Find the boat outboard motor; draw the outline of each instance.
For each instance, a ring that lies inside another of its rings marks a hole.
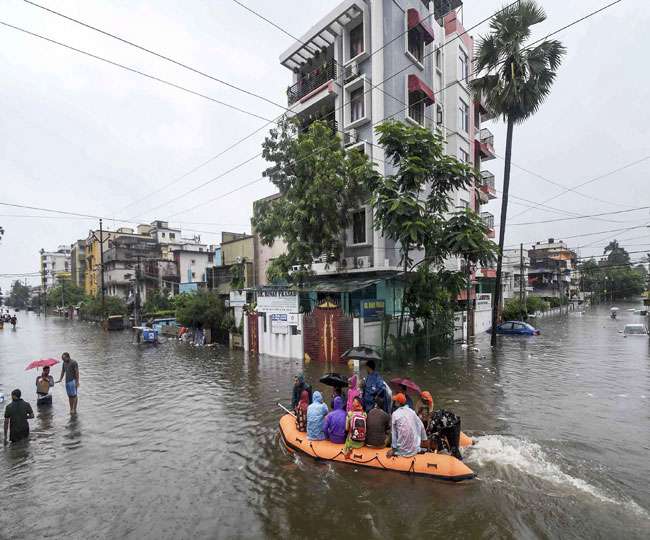
[[[439,451],[446,450],[455,458],[462,460],[462,456],[459,451],[461,427],[461,419],[452,412],[442,409],[433,412],[428,429],[430,440],[432,441],[431,448]]]

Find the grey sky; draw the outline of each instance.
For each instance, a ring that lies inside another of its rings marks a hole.
[[[266,122],[1,26],[0,47],[2,134],[0,141],[0,201],[148,222],[164,218],[187,229],[201,230],[205,242],[217,242],[221,230],[248,230],[253,201],[274,191],[264,180],[190,212],[178,213],[260,178],[264,165],[261,157],[185,197],[180,195],[259,153],[265,130],[162,192],[151,194],[261,126]],[[650,43],[650,8],[639,0],[627,0],[556,36],[569,50],[551,96],[533,119],[515,129],[513,163],[569,188],[649,155],[650,87],[645,67]],[[162,53],[284,105],[290,73],[279,65],[278,56],[293,40],[229,0],[188,1],[96,0],[41,0],[43,4]],[[17,0],[2,0],[1,20],[94,53],[237,106],[265,118],[274,118],[283,110],[233,90]],[[12,217],[47,213],[0,207],[0,223],[6,231],[0,247],[0,274],[38,271],[38,251],[84,238],[94,221],[59,216],[44,218]],[[649,160],[580,189],[605,203],[568,192],[547,204],[555,208],[586,215],[650,205]],[[601,218],[509,227],[505,244],[565,237],[650,223],[649,210]],[[246,0],[246,3],[298,36],[334,6],[337,0]],[[650,249],[650,228],[569,239],[585,255],[598,254],[614,236],[632,251]],[[537,29],[535,38],[552,31],[608,2],[544,0],[549,20]],[[561,188],[514,167],[510,194],[539,203],[562,192]],[[512,199],[509,214],[512,223],[559,219],[566,214],[520,206],[523,201]],[[466,1],[463,20],[468,28],[503,5],[501,0]],[[491,122],[497,154],[503,156],[504,130],[501,123]],[[503,160],[497,159],[485,164],[501,181]],[[499,198],[488,206],[498,219]],[[488,29],[485,24],[472,34],[476,35]],[[0,278],[4,290],[11,279]],[[149,209],[167,203],[155,212]]]

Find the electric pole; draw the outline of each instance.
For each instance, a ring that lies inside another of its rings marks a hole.
[[[104,312],[105,306],[105,293],[104,270],[104,263],[103,242],[104,244],[103,235],[103,221],[100,217],[99,221],[100,229],[100,271],[101,293],[102,313]]]
[[[523,312],[525,311],[527,314],[527,310],[524,303],[524,287],[523,283],[524,275],[524,270],[523,247],[523,242],[520,245],[520,295],[519,293],[520,299],[520,306]]]

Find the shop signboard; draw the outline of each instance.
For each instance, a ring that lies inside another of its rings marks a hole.
[[[246,293],[242,291],[231,291],[229,295],[229,307],[243,307],[246,303]]]
[[[476,302],[476,307],[477,311],[483,311],[491,309],[492,301],[492,293],[481,293],[477,295]]]
[[[382,320],[384,316],[385,310],[385,300],[378,300],[366,300],[362,301],[362,316],[365,322],[376,322]]]
[[[299,303],[298,295],[295,291],[291,291],[287,289],[263,289],[257,292],[257,311],[269,313],[298,313]]]
[[[278,334],[289,334],[288,314],[279,314],[271,314],[271,333]]]

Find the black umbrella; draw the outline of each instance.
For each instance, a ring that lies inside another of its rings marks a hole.
[[[380,355],[373,349],[369,347],[359,346],[361,347],[354,347],[347,350],[341,355],[341,359],[356,359],[365,361],[372,360],[376,361],[381,359]]]
[[[337,373],[327,373],[319,379],[320,382],[326,385],[334,387],[347,387],[348,385],[347,378]]]

